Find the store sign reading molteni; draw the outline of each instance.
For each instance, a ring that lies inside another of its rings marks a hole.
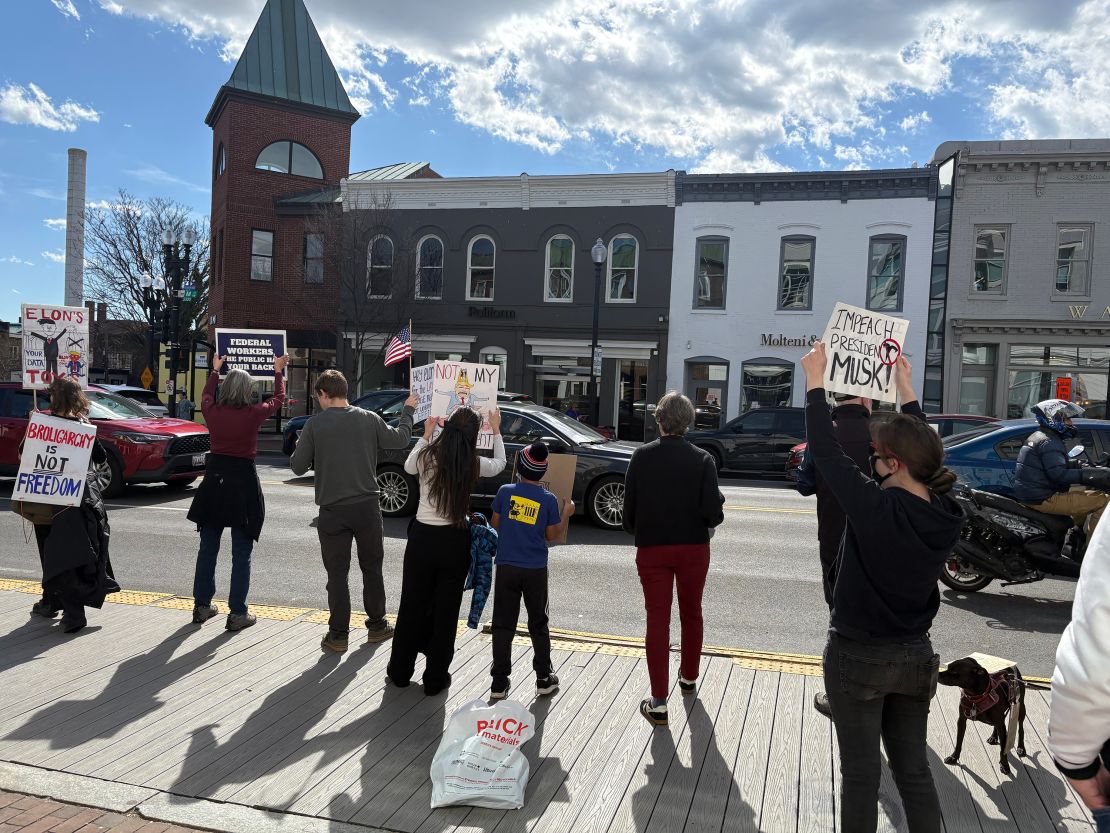
[[[781,334],[765,333],[761,335],[761,346],[788,347],[811,347],[818,339],[818,335],[811,335],[794,338]]]

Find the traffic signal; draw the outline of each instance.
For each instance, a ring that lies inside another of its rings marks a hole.
[[[190,350],[188,346],[179,346],[174,348],[177,355],[176,360],[177,367],[180,369],[189,367],[190,354]]]
[[[174,334],[172,324],[173,318],[171,308],[167,308],[163,311],[161,337],[162,344],[168,344],[172,342]]]

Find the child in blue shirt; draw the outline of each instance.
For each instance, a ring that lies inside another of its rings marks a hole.
[[[518,621],[522,596],[528,615],[529,631],[534,651],[533,665],[537,679],[537,696],[551,695],[558,690],[558,678],[552,671],[548,610],[548,542],[561,539],[575,507],[574,501],[564,500],[561,507],[558,498],[540,484],[547,471],[549,450],[543,442],[537,442],[520,452],[517,461],[518,483],[505,485],[500,488],[493,503],[491,524],[498,529],[498,540],[492,625],[493,651],[491,700],[507,698],[511,682],[509,676],[512,667],[511,648]]]

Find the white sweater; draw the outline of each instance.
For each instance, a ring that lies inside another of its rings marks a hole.
[[[1057,650],[1049,722],[1049,749],[1057,764],[1064,772],[1074,778],[1092,777],[1097,771],[1100,750],[1110,741],[1110,601],[1110,520],[1104,517],[1097,527],[1088,545],[1074,596],[1072,620],[1062,637]]]
[[[450,526],[453,521],[442,516],[437,507],[431,500],[428,474],[419,453],[429,445],[422,437],[416,444],[406,461],[404,468],[407,474],[419,476],[420,496],[416,520],[427,525],[440,526]],[[502,436],[498,434],[494,436],[493,458],[479,457],[479,477],[491,477],[500,473],[506,467],[506,454]]]

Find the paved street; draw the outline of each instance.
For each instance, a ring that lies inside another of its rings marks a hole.
[[[827,620],[818,573],[814,502],[777,483],[725,480],[726,521],[713,540],[713,560],[705,597],[706,644],[805,654],[820,654]],[[942,587],[942,605],[932,632],[937,650],[947,659],[978,650],[1014,659],[1028,676],[1050,676],[1057,641],[1069,619],[1074,582],[1050,580],[1003,590],[995,583],[980,593],[961,596]],[[643,609],[630,538],[622,534],[602,532],[580,517],[572,526],[568,544],[552,552],[552,627],[642,637]],[[327,608],[314,521],[311,478],[294,478],[280,456],[268,456],[259,462],[267,503],[267,523],[255,555],[250,599],[257,603]],[[134,487],[111,504],[112,557],[118,579],[124,588],[190,594],[197,536],[185,518],[193,490],[175,495],[160,487]],[[33,539],[13,512],[0,511],[0,577],[36,578],[38,574]],[[407,520],[386,520],[386,576],[390,609],[396,611]],[[230,559],[223,557],[218,576],[219,595],[226,596]],[[0,481],[0,496],[10,494],[11,480]],[[359,582],[353,579],[357,608]]]

